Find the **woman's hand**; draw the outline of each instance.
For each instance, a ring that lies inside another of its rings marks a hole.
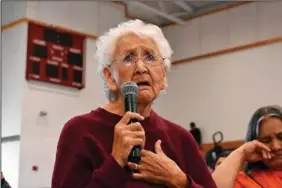
[[[158,140],[155,145],[155,151],[156,153],[143,149],[141,152],[141,159],[140,164],[130,163],[128,163],[128,166],[132,169],[138,170],[141,173],[134,173],[133,176],[134,179],[142,179],[153,183],[160,184],[164,184],[174,188],[186,188],[188,185],[189,181],[186,175],[178,166],[175,162],[166,156],[161,147],[161,142],[162,141]]]
[[[126,113],[123,117],[115,126],[114,132],[114,136],[112,150],[112,155],[120,166],[123,167],[127,164],[128,160],[128,156],[135,145],[139,145],[143,148],[144,147],[146,138],[145,137],[145,132],[140,123],[138,122],[128,125],[129,120],[132,119],[142,120],[145,118],[140,115],[136,113],[128,112],[126,112]]]
[[[256,140],[255,140],[248,142],[244,144],[237,149],[237,152],[241,152],[241,153],[243,156],[244,161],[253,162],[261,161],[264,160],[268,160],[272,158],[270,157],[273,157],[270,151],[271,151],[266,145]]]
[[[251,162],[255,162],[271,158],[270,149],[265,145],[256,140],[245,143],[241,146],[232,152],[215,170],[212,174],[212,176],[218,188],[234,187],[234,183],[237,177],[239,171],[241,171],[245,161]]]

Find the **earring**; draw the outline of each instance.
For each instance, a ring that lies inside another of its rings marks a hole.
[[[111,91],[109,91],[109,98],[110,102],[112,102],[116,101],[116,96],[115,92]]]
[[[164,79],[162,84],[161,85],[161,89],[165,89],[168,85],[167,82],[167,78],[165,77],[166,78],[162,78]]]

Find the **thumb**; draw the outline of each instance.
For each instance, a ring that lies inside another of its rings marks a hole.
[[[158,140],[155,144],[155,150],[156,154],[158,154],[165,155],[165,154],[162,149],[161,146],[161,140]]]

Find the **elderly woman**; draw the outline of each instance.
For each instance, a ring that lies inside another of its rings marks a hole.
[[[246,144],[245,144],[230,154],[221,165],[219,165],[213,175],[219,188],[226,188],[230,187],[239,188],[282,188],[282,112],[280,107],[274,106],[266,106],[258,109],[253,115],[250,121],[247,133]],[[239,172],[246,161],[247,161],[244,171]]]
[[[139,20],[124,22],[99,38],[97,42],[97,55],[99,66],[98,71],[103,79],[109,103],[86,114],[75,117],[68,121],[64,127],[59,139],[55,164],[52,181],[52,188],[152,188],[156,187],[194,188],[205,187],[212,188],[216,186],[198,149],[197,144],[189,132],[180,126],[161,117],[152,108],[153,102],[166,87],[166,74],[169,69],[172,51],[160,28],[154,25],[144,23]],[[128,81],[134,81],[138,86],[138,113],[125,112],[123,98],[120,87]],[[133,147],[141,145],[141,160],[138,164],[129,162],[128,157]],[[136,119],[140,122],[128,124],[129,119]],[[135,169],[133,174],[130,168]]]

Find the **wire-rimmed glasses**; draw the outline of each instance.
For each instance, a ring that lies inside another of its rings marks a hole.
[[[133,54],[128,54],[130,55],[121,55],[116,58],[113,63],[119,63],[123,65],[125,67],[130,67],[128,68],[135,66],[137,61],[141,59],[143,63],[144,63],[149,66],[154,66],[152,67],[158,66],[163,63],[164,60],[165,59],[160,56],[153,55],[149,54],[146,54],[140,57],[137,56]]]

